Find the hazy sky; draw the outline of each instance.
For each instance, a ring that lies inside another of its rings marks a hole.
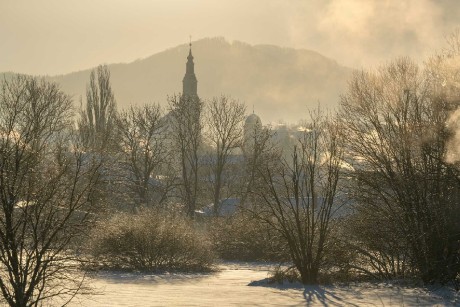
[[[315,50],[338,61],[342,64],[354,67],[373,66],[399,55],[408,55],[420,59],[442,47],[444,37],[460,25],[460,0],[230,0],[28,0],[0,0],[0,71],[10,71],[34,74],[58,74],[89,68],[102,63],[129,62],[186,42],[190,33],[193,40],[207,37],[222,36],[230,40],[238,40],[253,44],[270,44]]]

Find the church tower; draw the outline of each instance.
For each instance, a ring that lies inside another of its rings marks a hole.
[[[197,97],[197,79],[194,72],[194,66],[193,57],[191,49],[192,43],[191,45],[191,41],[189,45],[190,47],[189,54],[187,58],[186,68],[186,72],[184,77],[183,80],[183,93],[182,91],[183,96],[196,97]]]

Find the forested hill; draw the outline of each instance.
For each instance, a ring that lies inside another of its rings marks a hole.
[[[227,94],[246,103],[248,112],[252,112],[253,106],[256,113],[260,115],[263,122],[282,120],[294,122],[307,117],[307,107],[314,108],[320,105],[330,108],[337,105],[340,93],[344,92],[351,70],[313,51],[284,48],[268,45],[251,45],[240,42],[229,42],[222,38],[206,38],[193,43],[192,49],[195,65],[195,71],[198,81],[198,93],[201,98],[209,98],[216,95]],[[112,85],[119,108],[135,103],[158,102],[166,106],[167,95],[182,92],[182,81],[185,71],[186,58],[188,54],[188,44],[184,44],[127,64],[109,64]],[[85,89],[89,79],[90,69],[47,78],[61,84],[62,89],[73,96],[77,105],[81,95],[84,101]]]

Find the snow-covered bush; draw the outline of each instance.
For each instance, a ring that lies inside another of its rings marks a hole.
[[[150,210],[145,210],[137,214],[120,213],[105,221],[101,222],[93,232],[91,243],[91,252],[104,267],[123,269],[146,270],[165,270],[198,271],[211,269],[215,258],[211,248],[211,244],[201,232],[194,227],[193,222],[182,216],[157,212]]]

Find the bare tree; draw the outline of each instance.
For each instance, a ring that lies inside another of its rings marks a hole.
[[[446,46],[443,51],[439,56],[444,59],[449,58],[454,58],[459,56],[460,54],[460,28],[456,28],[451,34],[446,37]]]
[[[199,152],[202,145],[202,133],[203,125],[202,121],[203,103],[197,96],[177,95],[169,98],[169,106],[170,112],[168,116],[170,120],[173,142],[178,155],[181,172],[181,196],[186,206],[187,213],[190,217],[194,217],[200,184],[199,171]]]
[[[116,114],[116,104],[110,81],[110,71],[106,65],[99,65],[96,69],[91,71],[89,85],[87,85],[86,94],[86,108],[80,112],[79,129],[83,140],[88,147],[98,148],[102,146],[107,147],[111,140]]]
[[[458,206],[459,186],[455,176],[456,171],[453,165],[446,164],[446,144],[450,137],[450,133],[446,125],[452,106],[436,89],[436,82],[408,59],[404,58],[395,61],[375,72],[359,72],[354,75],[347,94],[342,97],[341,107],[342,131],[348,142],[348,151],[355,171],[350,174],[356,183],[350,194],[355,200],[356,204],[369,207],[366,211],[375,214],[375,220],[381,215],[391,219],[395,230],[385,229],[387,235],[393,233],[394,242],[400,242],[409,249],[410,257],[405,263],[411,266],[425,282],[453,280],[458,272],[458,242],[460,230],[458,224],[460,210]],[[391,253],[396,262],[401,255],[397,247],[397,254]],[[387,225],[382,225],[382,234]],[[387,248],[386,255],[392,250]]]
[[[276,168],[265,165],[258,169],[263,182],[255,192],[264,203],[254,208],[255,215],[268,224],[280,234],[288,245],[290,255],[294,265],[300,273],[302,283],[307,284],[317,283],[319,271],[324,263],[325,250],[327,246],[331,229],[331,220],[335,210],[340,168],[342,163],[342,150],[341,141],[338,136],[337,127],[331,123],[327,124],[318,112],[317,114],[312,114],[309,127],[292,151],[292,161],[282,161]]]
[[[171,167],[171,153],[167,145],[166,122],[163,117],[163,114],[158,103],[141,107],[131,107],[129,110],[121,112],[117,121],[120,138],[120,146],[124,154],[123,163],[129,170],[127,181],[131,183],[131,187],[137,196],[141,204],[148,205],[153,194],[157,195],[156,203],[161,203],[165,200],[172,185],[171,180],[166,175]]]
[[[241,208],[243,208],[249,203],[253,203],[254,201],[252,192],[256,190],[262,180],[259,170],[264,167],[274,167],[278,164],[281,154],[279,148],[271,141],[275,132],[269,127],[263,126],[257,116],[255,123],[247,123],[253,120],[254,116],[250,115],[246,120],[244,128],[244,136],[242,149],[244,158],[243,164],[241,168],[240,183],[238,186],[239,195],[241,200]]]
[[[80,106],[80,116],[77,123],[79,134],[82,142],[88,152],[101,161],[102,165],[100,169],[100,178],[97,189],[94,190],[91,198],[108,207],[111,203],[116,203],[116,196],[110,191],[115,189],[113,176],[118,170],[116,169],[118,158],[117,139],[115,134],[117,131],[116,126],[116,104],[110,81],[110,71],[106,65],[99,65],[97,68],[91,71],[89,83],[86,89],[86,107]]]
[[[213,193],[212,197],[214,205],[214,215],[218,215],[221,195],[223,187],[228,176],[225,175],[225,171],[227,170],[229,157],[236,148],[241,147],[243,139],[243,122],[245,114],[245,105],[226,96],[222,96],[218,98],[214,98],[208,103],[207,108],[206,120],[208,128],[207,136],[212,145],[212,152],[210,156],[211,167],[212,189]]]
[[[5,303],[11,306],[37,306],[54,297],[66,297],[70,299],[82,288],[82,279],[78,278],[79,260],[70,248],[85,231],[90,221],[90,212],[93,208],[87,199],[97,179],[97,164],[93,165],[91,159],[84,155],[72,130],[71,99],[60,91],[57,85],[27,77],[18,76],[9,81],[4,81],[1,86],[0,99],[0,270],[0,289]]]

